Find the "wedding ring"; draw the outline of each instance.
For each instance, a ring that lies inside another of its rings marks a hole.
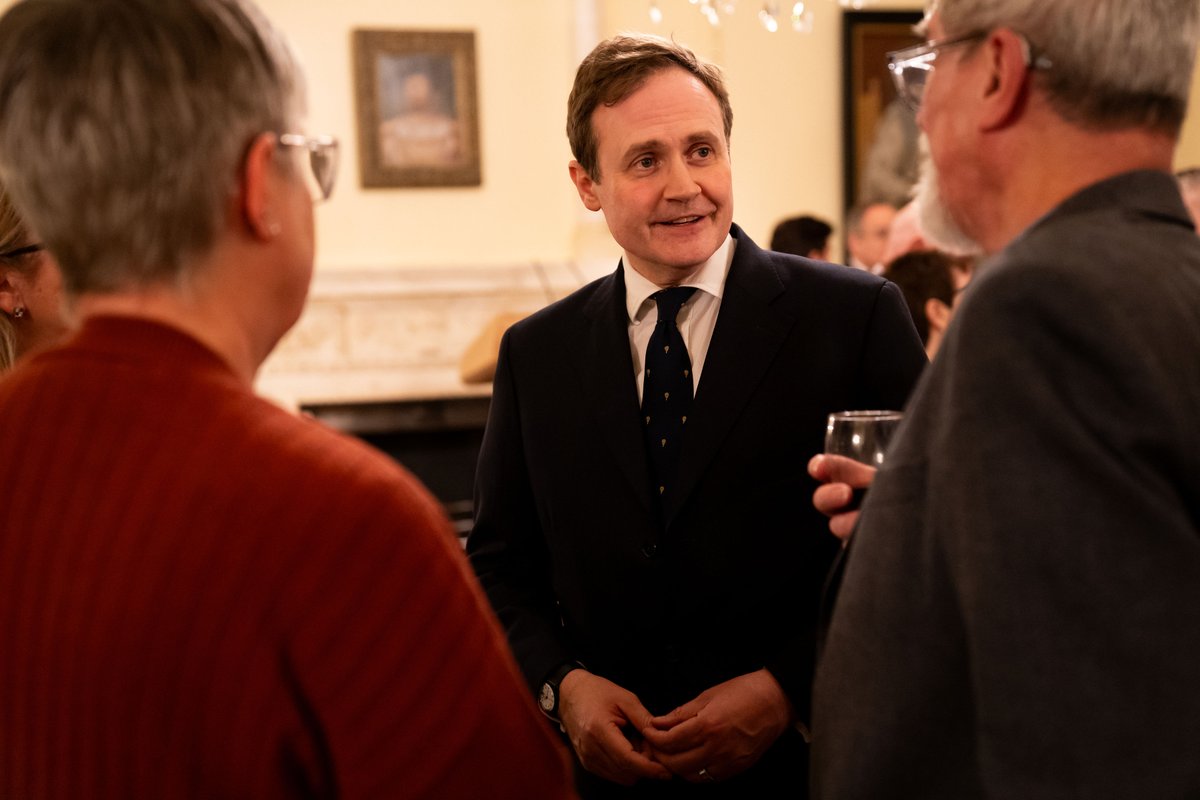
[[[698,774],[699,778],[703,781],[710,782],[714,782],[715,778],[708,772],[707,768],[702,768]]]

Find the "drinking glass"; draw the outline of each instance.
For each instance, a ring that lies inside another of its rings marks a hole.
[[[825,441],[825,453],[844,456],[876,468],[883,464],[887,447],[903,417],[902,412],[886,410],[856,410],[836,412],[829,415]]]

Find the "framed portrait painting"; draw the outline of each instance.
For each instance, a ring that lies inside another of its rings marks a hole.
[[[843,60],[844,180],[846,209],[862,201],[884,201],[899,205],[905,203],[916,180],[919,160],[918,131],[914,114],[897,95],[887,64],[887,53],[923,42],[913,29],[923,16],[919,11],[847,11],[843,18]]]
[[[477,186],[482,183],[477,99],[474,32],[379,30],[359,29],[352,32],[361,184],[366,188],[464,186]]]

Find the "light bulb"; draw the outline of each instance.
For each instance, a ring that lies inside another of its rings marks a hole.
[[[814,15],[812,11],[807,9],[804,2],[795,2],[792,8],[790,20],[794,31],[800,33],[811,33],[813,29],[813,19]]]

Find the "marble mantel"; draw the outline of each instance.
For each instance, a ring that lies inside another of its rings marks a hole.
[[[490,394],[490,384],[465,384],[459,377],[459,360],[466,349],[495,315],[506,312],[531,312],[579,287],[583,281],[582,273],[572,262],[491,267],[444,267],[355,270],[322,270],[316,274],[304,314],[261,368],[256,385],[261,394],[290,408],[400,403],[481,397]]]

